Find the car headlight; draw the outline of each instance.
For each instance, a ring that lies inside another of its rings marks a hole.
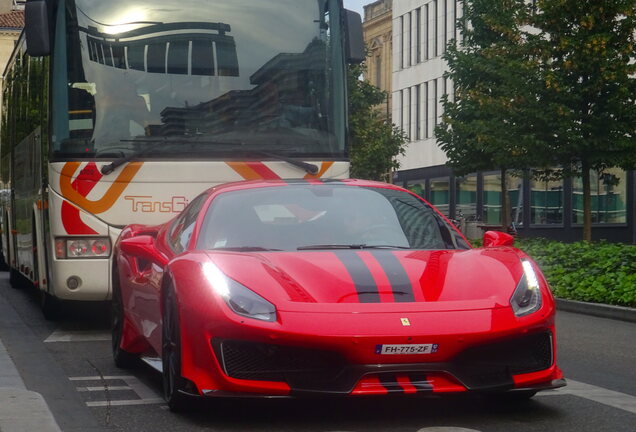
[[[538,277],[531,262],[527,260],[522,260],[523,275],[509,302],[516,316],[519,317],[533,313],[540,309],[542,302],[542,296]]]
[[[276,310],[275,306],[248,288],[228,277],[213,263],[208,262],[203,264],[203,272],[215,291],[225,300],[227,304],[233,311],[239,315],[263,321],[272,322],[276,321]]]

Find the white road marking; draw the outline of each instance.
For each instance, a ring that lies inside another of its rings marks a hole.
[[[87,407],[94,407],[117,406],[126,406],[143,405],[165,403],[165,401],[163,398],[156,398],[154,399],[147,399],[125,400],[102,401],[86,402]]]
[[[132,388],[128,386],[96,386],[92,387],[76,387],[77,392],[92,392],[107,391],[105,390],[112,391],[119,391],[132,390]]]
[[[425,428],[420,429],[416,432],[480,432],[479,430],[463,428],[459,427],[427,427]]]
[[[136,379],[136,377],[132,376],[106,376],[102,377],[98,376],[83,376],[81,377],[69,377],[70,382],[71,381],[98,381],[102,379],[107,380],[121,380],[125,381],[131,379]]]
[[[45,343],[68,342],[77,342],[100,341],[111,341],[111,336],[110,332],[101,330],[77,330],[73,331],[55,330],[48,338],[44,340]]]
[[[141,382],[137,377],[126,375],[120,376],[106,376],[102,377],[98,376],[69,377],[69,380],[74,382],[89,381],[112,381],[117,380],[122,381],[127,385],[123,386],[111,386],[107,385],[99,386],[90,386],[76,387],[77,392],[118,391],[130,390],[135,392],[139,399],[127,400],[106,400],[85,402],[87,406],[92,407],[119,406],[132,406],[137,405],[160,404],[165,402],[161,395]]]
[[[584,383],[568,379],[566,387],[560,388],[555,390],[543,392],[539,392],[536,396],[547,396],[572,395],[583,398],[612,407],[616,408],[636,414],[636,397],[631,395],[626,394]]]

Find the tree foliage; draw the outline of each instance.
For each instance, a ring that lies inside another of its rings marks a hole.
[[[547,120],[538,99],[537,90],[540,83],[537,60],[532,57],[523,29],[531,14],[531,7],[522,0],[470,0],[465,3],[463,20],[460,24],[464,37],[461,47],[451,42],[444,57],[448,65],[447,77],[451,78],[455,87],[455,99],[443,97],[444,113],[442,122],[436,129],[436,136],[441,148],[446,152],[449,164],[457,175],[483,170],[500,170],[502,174],[503,219],[501,225],[508,226],[507,195],[505,188],[505,175],[508,170],[523,169],[528,166],[542,166],[547,164],[546,142],[542,134]]]
[[[440,145],[447,153],[450,165],[459,174],[481,170],[539,168],[537,172],[559,177],[582,176],[584,200],[584,240],[591,240],[591,203],[590,170],[617,166],[628,170],[636,166],[636,65],[635,61],[636,0],[539,0],[533,5],[522,0],[466,0],[463,31],[465,39],[462,47],[450,46],[445,56],[456,90],[456,100],[444,100],[445,117],[436,132]]]
[[[582,176],[584,193],[584,240],[591,240],[591,216],[590,171],[616,166],[629,170],[636,165],[636,66],[635,62],[636,0],[538,0],[536,13],[531,20],[532,26],[539,31],[531,40],[536,55],[540,62],[540,73],[544,84],[541,99],[550,120],[549,125],[552,155],[561,167],[565,176]]]
[[[348,72],[350,144],[349,152],[351,161],[351,177],[375,180],[389,180],[391,173],[400,167],[396,157],[403,154],[406,141],[405,134],[398,128],[381,117],[380,112],[373,107],[386,102],[387,94],[366,81],[358,79],[364,71],[364,65],[350,65]]]

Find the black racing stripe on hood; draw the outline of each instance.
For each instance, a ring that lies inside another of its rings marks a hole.
[[[355,251],[336,251],[335,254],[343,264],[352,279],[358,294],[359,303],[380,303],[380,298],[377,285],[369,269],[362,259]]]
[[[395,302],[413,302],[415,301],[412,284],[403,266],[395,255],[390,251],[371,251],[372,254],[382,267],[391,285],[394,296]]]

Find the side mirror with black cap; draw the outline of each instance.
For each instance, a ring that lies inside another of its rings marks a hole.
[[[356,12],[349,10],[345,10],[345,39],[346,59],[348,64],[360,64],[366,59],[366,53],[363,32],[362,20],[360,15]]]
[[[51,49],[49,27],[49,17],[47,4],[46,0],[28,0],[25,6],[25,28],[27,47],[27,53],[32,57],[46,56],[50,55]]]

